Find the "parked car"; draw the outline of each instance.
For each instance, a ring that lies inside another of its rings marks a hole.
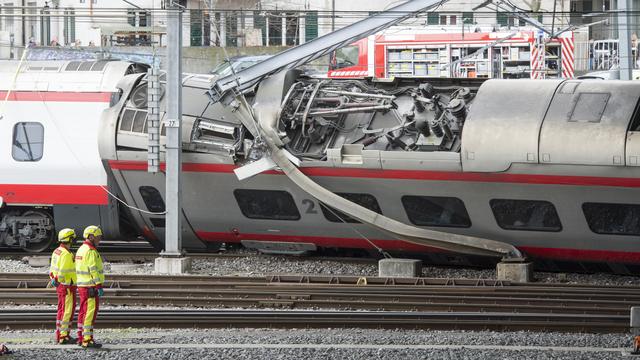
[[[587,73],[576,78],[580,79],[590,79],[605,80],[618,79],[618,74],[614,74],[618,71],[613,69],[611,70],[599,71]],[[640,70],[634,69],[632,72],[632,80],[640,80]]]

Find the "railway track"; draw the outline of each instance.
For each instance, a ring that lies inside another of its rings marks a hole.
[[[371,278],[348,276],[330,277],[318,276],[218,277],[197,276],[177,277],[134,275],[117,275],[107,282],[103,304],[127,306],[167,306],[217,308],[270,309],[244,313],[203,310],[183,317],[177,311],[164,313],[167,317],[154,318],[158,313],[137,310],[131,313],[141,317],[123,318],[120,312],[104,312],[100,320],[107,326],[223,326],[291,326],[295,324],[313,327],[330,324],[337,326],[372,326],[389,327],[521,330],[525,329],[600,332],[628,332],[630,306],[640,304],[640,287],[598,287],[552,284],[524,284],[490,280],[412,279]],[[55,304],[56,296],[54,290],[46,288],[47,277],[36,274],[0,274],[0,303],[20,305]],[[12,327],[49,326],[51,311],[33,312],[34,318],[20,317],[18,313],[5,311],[0,316],[0,321]],[[270,313],[272,309],[288,309]],[[283,319],[273,319],[280,313]],[[315,309],[310,312],[298,309]],[[316,311],[328,308],[332,311]]]
[[[294,311],[272,310],[109,310],[100,311],[98,322],[101,327],[146,327],[179,328],[248,327],[295,328],[346,327],[422,329],[507,330],[575,331],[590,332],[616,332],[621,330],[619,323],[622,319],[599,315],[579,315],[522,313],[512,314],[501,312],[492,313],[470,312],[450,313],[446,312],[350,311],[322,311],[314,310]],[[51,328],[52,311],[38,310],[17,310],[0,312],[0,320],[7,327],[13,329]]]
[[[101,251],[101,255],[106,262],[126,262],[141,263],[152,262],[160,255],[154,250],[149,250],[137,249],[134,251],[116,251],[112,250]],[[337,261],[347,263],[354,263],[377,264],[378,259],[374,258],[347,257],[307,256],[302,256],[288,255],[294,257],[302,261]],[[186,256],[197,259],[210,259],[217,258],[222,259],[249,258],[263,256],[269,256],[256,253],[187,253]],[[0,258],[14,259],[19,260],[25,258],[44,258],[49,259],[51,255],[37,255],[20,252],[0,251]]]

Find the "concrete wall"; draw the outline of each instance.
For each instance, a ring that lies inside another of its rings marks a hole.
[[[36,47],[31,49],[27,59],[34,60],[63,60],[108,58],[130,60],[150,64],[154,63],[154,49],[150,47],[127,47],[97,48],[63,48]],[[183,52],[183,71],[193,73],[207,73],[219,64],[224,61],[225,57],[223,49],[219,47],[184,47]],[[285,49],[284,47],[273,47],[266,47],[226,48],[229,57],[244,55],[257,55],[274,54]],[[156,59],[162,69],[166,68],[165,60],[166,48],[155,48]],[[8,58],[4,53],[0,52],[0,56],[4,59]],[[21,51],[15,57],[21,57]],[[2,37],[0,31],[0,42]]]
[[[210,71],[225,60],[225,54],[222,47],[185,47],[183,50],[183,71],[193,73],[206,73]],[[136,54],[141,60],[144,59],[151,63],[153,49],[148,47],[115,47],[107,50],[114,58],[125,58],[131,54]],[[284,47],[260,47],[226,48],[229,57],[239,56],[264,55],[277,53],[285,49]],[[166,68],[165,58],[166,48],[160,48],[155,50],[162,69]]]

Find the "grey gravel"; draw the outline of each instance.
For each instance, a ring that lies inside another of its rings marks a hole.
[[[552,351],[541,349],[531,350],[465,349],[464,346],[482,345],[498,346],[585,347],[608,348],[631,348],[631,337],[625,334],[581,334],[517,332],[506,333],[500,332],[442,331],[359,329],[298,329],[290,330],[268,329],[210,329],[202,330],[184,329],[172,330],[150,329],[98,329],[96,336],[98,341],[109,344],[232,344],[233,348],[201,349],[140,349],[91,351],[91,359],[152,359],[156,358],[173,359],[193,358],[216,359],[260,358],[265,359],[483,359],[620,359],[623,353],[603,351],[596,352]],[[33,349],[20,349],[12,358],[47,358],[86,359],[88,354],[79,350],[59,350],[37,349],[38,345],[51,344],[51,333],[40,330],[35,331],[8,331],[0,334],[0,342],[6,342],[10,348],[12,344],[31,344]],[[242,344],[290,344],[369,345],[370,348],[288,348],[243,347]],[[429,349],[385,348],[384,345],[451,345],[446,349]]]
[[[319,257],[309,257],[262,255],[246,249],[227,251],[227,254],[246,255],[239,257],[192,258],[192,274],[197,275],[228,276],[260,276],[274,274],[352,275],[363,276],[377,276],[377,263],[373,261],[354,261],[350,259],[340,260],[334,259],[323,259]],[[631,285],[640,286],[640,276],[625,276],[601,273],[592,274],[559,273],[537,272],[534,275],[536,282],[547,283],[586,284],[599,285]],[[495,278],[495,270],[439,266],[424,266],[422,273],[423,277],[442,278],[490,279]],[[33,267],[20,261],[0,258],[0,272],[43,273],[47,273],[48,269]],[[109,263],[105,264],[105,270],[107,274],[154,274],[154,265],[151,261],[139,265],[134,269],[120,272],[112,270]]]

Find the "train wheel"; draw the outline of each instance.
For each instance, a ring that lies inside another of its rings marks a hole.
[[[26,247],[22,247],[24,251],[30,253],[37,253],[41,252],[50,248],[55,239],[55,231],[53,219],[49,214],[41,211],[29,211],[25,212],[23,216],[31,216],[40,217],[45,219],[49,219],[51,224],[50,229],[37,229],[35,234],[37,234],[45,230],[46,234],[43,238],[42,236],[40,241],[28,241]]]

